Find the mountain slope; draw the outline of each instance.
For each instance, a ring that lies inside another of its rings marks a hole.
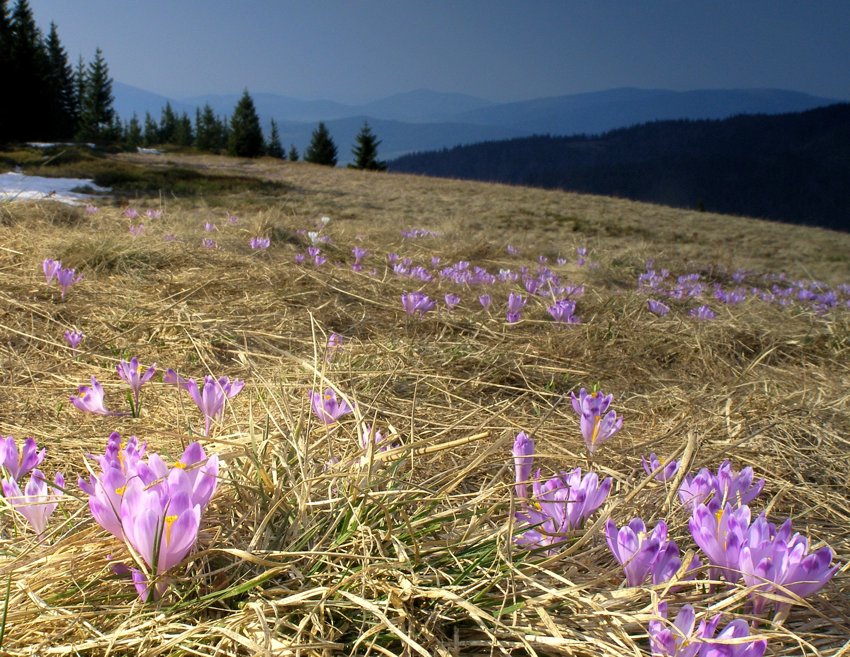
[[[505,182],[601,194],[692,208],[850,230],[850,104],[840,104],[796,114],[740,116],[720,121],[664,121],[613,131],[597,137],[535,137],[480,144],[402,157],[390,163],[391,170],[439,176]]]

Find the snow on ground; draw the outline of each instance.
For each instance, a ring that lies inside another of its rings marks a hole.
[[[82,205],[96,197],[92,195],[71,191],[81,187],[88,187],[97,192],[109,192],[110,189],[97,186],[89,179],[63,178],[50,178],[35,176],[29,176],[14,172],[0,174],[0,201],[29,200],[53,200],[73,205]]]

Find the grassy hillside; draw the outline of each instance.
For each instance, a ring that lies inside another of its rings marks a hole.
[[[766,485],[751,507],[777,524],[789,517],[815,548],[828,543],[842,567],[824,588],[775,618],[770,603],[751,632],[768,640],[767,655],[840,655],[848,637],[848,450],[850,369],[850,234],[559,192],[212,156],[122,156],[27,167],[42,172],[114,175],[123,197],[98,201],[96,212],[50,204],[0,204],[0,434],[46,446],[45,476],[64,471],[66,493],[40,539],[8,501],[0,512],[0,650],[3,654],[160,655],[502,654],[649,655],[647,627],[661,599],[675,612],[687,602],[702,614],[752,620],[745,582],[710,584],[706,558],[692,581],[630,587],[606,544],[604,522],[644,518],[650,528],[662,517],[684,555],[699,554],[675,490],[685,474],[729,460],[736,471],[750,465]],[[221,459],[217,490],[201,518],[199,538],[189,556],[171,570],[162,600],[143,603],[129,578],[113,573],[114,562],[134,565],[132,551],[93,521],[76,478],[85,474],[86,454],[101,454],[112,431],[137,436],[172,465],[194,439]],[[520,430],[532,435],[543,479],[578,466],[613,479],[610,496],[550,552],[516,542],[529,528],[519,519],[511,448]],[[126,413],[130,406],[115,364],[134,355],[158,372],[141,390],[141,416],[83,414],[68,401],[95,376],[104,386],[106,408]],[[589,456],[568,393],[596,386],[610,394],[624,427]],[[226,376],[246,381],[204,437],[203,415],[184,391],[161,380],[168,367],[185,377]],[[356,411],[327,426],[311,412],[308,392],[329,389],[352,404]],[[662,484],[643,472],[640,458],[651,453],[683,461],[677,478]],[[54,258],[84,275],[61,299],[57,283],[46,284],[41,263]],[[404,313],[400,296],[418,289],[438,304],[419,318]],[[556,298],[571,297],[581,323],[556,324],[546,310]],[[451,274],[483,267],[497,282],[458,283],[439,271],[453,265]],[[526,299],[520,322],[507,323],[504,308],[510,292]],[[382,432],[386,442],[364,450],[357,442],[367,424]],[[523,272],[543,282],[535,295],[500,271]],[[663,300],[672,310],[661,318],[646,311],[648,298]],[[702,322],[688,314],[703,303],[718,315]],[[62,333],[75,329],[85,335],[75,351]],[[251,250],[250,237],[269,237],[268,250]],[[716,294],[744,293],[741,303],[723,303]],[[451,311],[443,300],[448,292],[461,298]],[[352,247],[366,249],[357,272]],[[342,336],[339,348],[327,347],[332,332]],[[311,245],[328,261],[316,265]],[[128,227],[145,225],[134,239]]]

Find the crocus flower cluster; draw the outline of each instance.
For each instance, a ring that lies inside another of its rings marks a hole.
[[[44,260],[42,265],[47,285],[50,285],[54,277],[58,282],[61,289],[60,297],[63,301],[67,290],[73,285],[82,280],[83,276],[77,273],[75,269],[62,267],[61,261],[48,258]]]
[[[569,299],[563,299],[556,302],[547,308],[554,321],[563,324],[571,324],[580,323],[581,319],[575,315],[576,302]]]
[[[694,508],[710,500],[716,500],[721,506],[728,503],[737,506],[749,504],[761,493],[765,483],[764,478],[754,482],[754,473],[751,467],[746,467],[739,472],[734,471],[728,460],[724,460],[719,467],[716,476],[706,468],[702,468],[696,475],[686,475],[679,488],[678,494],[681,504]]]
[[[213,420],[217,420],[223,417],[225,402],[238,394],[244,386],[244,382],[235,378],[232,382],[227,376],[216,378],[210,375],[205,376],[201,386],[193,379],[181,377],[172,369],[168,369],[163,376],[164,383],[176,385],[187,392],[204,415],[205,428],[204,435],[209,436],[210,431]]]
[[[138,224],[129,224],[129,231],[132,237],[135,239],[139,237],[143,234],[144,230],[144,226],[143,222]]]
[[[333,389],[328,388],[322,393],[311,390],[309,394],[312,409],[314,413],[324,424],[329,425],[338,421],[340,417],[353,411],[350,405],[343,399],[338,399],[336,394]]]
[[[219,466],[217,456],[207,457],[199,443],[191,443],[177,462],[170,467],[156,453],[144,460],[146,449],[132,436],[124,443],[117,432],[110,436],[104,454],[97,459],[99,470],[89,465],[90,478],[78,480],[79,486],[89,497],[89,509],[97,523],[127,545],[137,568],[130,568],[134,584],[141,599],[145,601],[162,597],[168,585],[163,575],[183,560],[196,542],[202,513],[215,491]]]
[[[600,390],[589,394],[583,387],[577,396],[571,392],[572,406],[574,410],[580,417],[580,427],[588,452],[592,455],[599,446],[613,436],[622,426],[622,417],[618,418],[615,411],[607,411],[614,395],[604,395]]]
[[[265,250],[269,248],[270,244],[270,238],[266,237],[252,237],[249,242],[251,249],[256,250]]]
[[[720,613],[709,620],[702,619],[697,626],[694,608],[690,605],[684,605],[680,610],[674,622],[667,621],[667,603],[663,601],[658,604],[658,613],[661,619],[649,621],[648,631],[650,639],[651,655],[661,657],[762,657],[766,649],[766,641],[762,639],[744,640],[750,636],[748,623],[740,619],[733,620],[715,637],[714,635],[721,619]]]
[[[4,437],[0,436],[0,463],[7,475],[2,481],[2,489],[4,497],[21,516],[26,519],[40,539],[44,535],[50,515],[55,511],[63,494],[65,483],[62,473],[57,471],[52,485],[48,483],[44,474],[38,467],[45,458],[45,449],[38,451],[34,438],[27,438],[20,449],[12,436]],[[29,474],[30,478],[22,493],[20,483]]]
[[[425,313],[434,309],[436,305],[428,296],[421,292],[417,291],[401,294],[401,300],[404,310],[408,315],[422,317]]]
[[[678,571],[682,564],[678,546],[667,538],[668,529],[665,520],[659,520],[652,531],[648,533],[644,521],[640,518],[633,518],[628,524],[618,529],[614,521],[609,519],[606,524],[606,539],[609,547],[616,560],[623,566],[628,586],[641,586],[650,575],[654,585],[669,581]],[[699,558],[694,558],[688,569],[692,571],[699,566]]]

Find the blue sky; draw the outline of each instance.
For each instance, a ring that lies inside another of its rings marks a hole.
[[[628,86],[682,90],[702,88],[784,88],[831,98],[850,99],[850,0],[586,0],[345,0],[30,0],[37,21],[45,32],[52,19],[71,58],[91,58],[97,45],[103,48],[113,79],[175,98],[211,93],[272,92],[306,99],[323,98],[347,102],[362,102],[418,88],[467,93],[502,102]]]

